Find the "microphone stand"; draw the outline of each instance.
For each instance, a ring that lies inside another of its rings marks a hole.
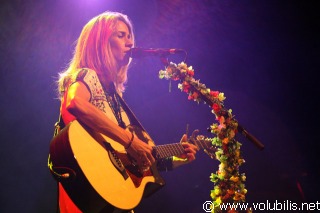
[[[254,136],[247,131],[244,127],[237,122],[238,124],[237,130],[246,138],[256,146],[259,150],[263,150],[264,149],[264,145]],[[204,95],[202,91],[197,88],[190,82],[188,82],[192,88],[193,91],[197,91],[203,101],[210,106],[212,106],[214,103],[205,95]],[[160,57],[161,62],[167,67],[169,64],[169,63],[168,59],[164,57]]]

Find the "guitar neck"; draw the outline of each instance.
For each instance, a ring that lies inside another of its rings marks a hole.
[[[184,149],[181,143],[172,143],[174,144],[159,145],[154,147],[153,150],[153,155],[156,159],[160,159],[169,157],[174,156],[178,156],[184,153],[185,153]],[[204,141],[200,141],[196,140],[191,142],[196,145],[198,148],[205,149],[209,148],[207,143]]]
[[[175,143],[173,144],[159,145],[154,147],[153,150],[153,154],[156,159],[160,159],[169,157],[174,156],[178,156],[184,153],[185,152],[183,147],[182,144],[178,143]]]

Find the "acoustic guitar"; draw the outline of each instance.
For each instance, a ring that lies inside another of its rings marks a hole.
[[[68,125],[63,129],[53,138],[50,144],[49,159],[48,166],[53,175],[63,186],[75,204],[84,212],[98,212],[102,209],[109,209],[111,213],[115,207],[119,209],[128,210],[134,209],[140,202],[142,198],[150,195],[166,184],[158,171],[155,163],[148,171],[143,171],[135,164],[135,160],[127,153],[121,144],[102,134],[93,131],[76,120]],[[156,160],[173,156],[179,156],[185,152],[181,143],[153,146],[153,155]],[[194,137],[194,133],[187,141],[194,144],[200,149],[204,149],[212,158],[214,155],[214,148],[209,140],[203,136]],[[131,127],[131,131],[142,140],[146,141],[150,140],[147,134],[139,128]]]

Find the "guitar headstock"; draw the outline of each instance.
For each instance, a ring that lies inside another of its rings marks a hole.
[[[217,150],[215,146],[212,145],[212,139],[209,138],[202,135],[197,135],[199,131],[200,130],[194,130],[192,134],[189,138],[188,141],[193,144],[197,146],[199,149],[203,149],[205,153],[209,155],[209,157],[213,159],[216,158],[215,154],[216,150]]]

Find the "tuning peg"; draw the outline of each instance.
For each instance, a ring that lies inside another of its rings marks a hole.
[[[197,137],[195,137],[197,133],[198,135],[199,131],[198,129],[194,130],[192,133],[191,138],[195,139]]]

